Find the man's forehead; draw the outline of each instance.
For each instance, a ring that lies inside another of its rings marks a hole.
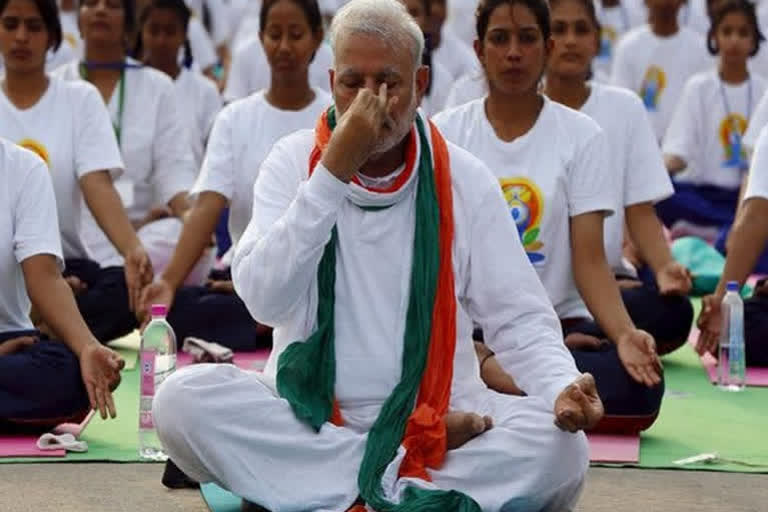
[[[393,44],[388,44],[377,39],[368,37],[366,41],[353,39],[354,34],[341,41],[335,52],[335,69],[337,73],[343,75],[351,73],[369,75],[394,75],[401,76],[413,72],[411,55],[407,49],[403,49]]]

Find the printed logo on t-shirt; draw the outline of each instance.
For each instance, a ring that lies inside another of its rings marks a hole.
[[[614,46],[618,38],[618,33],[614,27],[606,25],[602,27],[601,31],[600,50],[598,56],[599,58],[610,59],[612,56]]]
[[[32,139],[27,138],[20,141],[18,144],[21,147],[31,151],[38,155],[46,164],[50,168],[50,157],[48,152],[44,145],[41,143]]]
[[[743,116],[737,113],[732,113],[727,116],[721,121],[719,131],[720,140],[724,150],[725,158],[721,166],[727,168],[745,170],[748,168],[746,156],[746,152],[743,145],[743,135],[746,131],[748,122]]]
[[[78,39],[75,34],[69,33],[64,33],[63,36],[64,41],[66,41],[72,49],[77,49],[78,45]]]
[[[656,111],[661,96],[666,86],[666,76],[664,71],[657,66],[650,66],[647,70],[644,77],[639,94],[645,106],[648,111]]]
[[[516,224],[524,248],[531,263],[542,263],[545,259],[545,255],[539,252],[543,247],[542,242],[538,240],[540,235],[540,226],[544,208],[543,196],[538,186],[525,177],[516,177],[512,178],[503,178],[499,180],[505,198],[510,209],[510,213]]]

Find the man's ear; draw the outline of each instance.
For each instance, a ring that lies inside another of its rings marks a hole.
[[[423,98],[426,94],[429,87],[431,75],[429,66],[420,66],[416,73],[416,91],[417,97],[420,103]]]

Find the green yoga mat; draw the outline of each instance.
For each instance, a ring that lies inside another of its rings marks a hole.
[[[639,468],[691,469],[739,472],[757,472],[768,473],[768,393],[768,389],[749,388],[739,393],[722,391],[711,384],[692,348],[688,344],[664,359],[666,384],[666,393],[659,418],[652,428],[641,435],[640,459]],[[682,467],[672,464],[676,460],[714,451],[723,459],[738,461],[745,464],[725,463],[700,464]]]
[[[85,453],[68,453],[66,457],[58,458],[14,458],[0,459],[0,463],[20,463],[43,462],[51,463],[108,461],[113,462],[139,462],[138,451],[138,405],[139,373],[136,369],[131,371],[123,371],[121,384],[114,394],[114,398],[118,417],[111,420],[103,420],[99,417],[95,417],[87,427],[82,435],[82,439],[88,443],[90,449]]]
[[[241,512],[242,500],[231,493],[214,484],[205,484],[201,486],[201,492],[211,512]]]

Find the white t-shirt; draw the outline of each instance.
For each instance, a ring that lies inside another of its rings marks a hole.
[[[47,163],[52,177],[58,213],[59,225],[65,258],[90,258],[84,239],[81,217],[84,207],[79,180],[90,172],[108,170],[113,171],[113,176],[121,174],[123,164],[109,115],[97,90],[89,83],[64,81],[56,77],[51,77],[48,88],[39,101],[32,107],[22,110],[15,107],[4,94],[0,92],[0,136],[35,152]]]
[[[485,97],[488,93],[488,86],[486,77],[484,71],[479,71],[465,75],[460,78],[453,84],[446,100],[445,108],[448,109],[462,105],[474,100]]]
[[[204,6],[207,11],[209,16],[211,29],[210,34],[212,39],[217,46],[226,43],[232,35],[231,31],[229,10],[223,0],[186,0],[188,7],[192,10],[193,18],[200,20],[203,18]]]
[[[198,18],[194,17],[190,19],[188,27],[187,36],[190,44],[190,48],[195,65],[201,70],[205,70],[215,65],[219,59],[213,42]],[[180,58],[183,58],[183,47],[180,53]]]
[[[750,169],[747,187],[744,196],[744,200],[752,198],[759,198],[768,199],[768,128],[764,127],[761,131],[757,141],[754,155]]]
[[[617,174],[616,191],[621,203],[625,207],[647,202],[657,202],[671,196],[674,191],[648,116],[640,99],[633,93],[624,89],[592,82],[590,95],[580,111],[594,119],[604,131],[608,144],[609,164],[608,168]],[[624,230],[624,208],[617,208],[615,215],[605,219],[605,237],[606,257],[608,262],[615,271],[622,271],[622,250]]]
[[[477,2],[461,0],[448,0],[448,16],[445,24],[443,30],[448,29],[452,31],[458,38],[471,48],[474,42],[477,38],[475,19],[475,11],[477,7]]]
[[[57,221],[56,200],[48,170],[43,161],[30,152],[19,148],[9,141],[0,138],[0,285],[0,333],[33,329],[29,316],[31,307],[22,270],[21,263],[31,257],[42,254],[48,254],[56,257],[62,269],[63,261]]]
[[[421,107],[428,116],[432,116],[443,110],[445,107],[453,80],[451,74],[438,62],[433,61],[431,67],[431,79],[432,83],[429,95],[425,95],[422,100]]]
[[[174,82],[174,85],[185,126],[189,131],[189,138],[192,148],[194,163],[194,167],[196,171],[200,169],[204,155],[206,141],[216,117],[222,106],[222,100],[217,87],[211,80],[197,73],[192,72],[187,69],[183,69]]]
[[[283,137],[298,130],[313,128],[324,110],[332,103],[331,97],[322,90],[315,89],[315,100],[301,111],[278,110],[265,99],[265,91],[259,91],[246,98],[234,102],[225,107],[217,118],[212,131],[202,170],[191,192],[197,194],[207,191],[217,192],[230,200],[229,232],[234,245],[240,239],[251,218],[253,199],[253,187],[263,161],[275,143]]]
[[[707,52],[705,38],[691,29],[683,27],[673,36],[662,38],[654,34],[647,24],[632,30],[623,37],[616,48],[611,80],[612,84],[627,88],[639,94],[651,117],[658,140],[662,139],[687,80],[695,74],[712,66],[712,58]]]
[[[442,30],[440,46],[432,52],[433,64],[437,63],[443,67],[451,76],[453,80],[455,80],[466,74],[481,71],[478,60],[471,46],[468,46],[465,42],[458,38],[448,26],[444,26]]]
[[[544,105],[534,126],[525,135],[507,143],[498,138],[485,113],[485,99],[480,99],[437,115],[435,121],[447,139],[480,157],[498,179],[529,258],[536,269],[560,318],[589,317],[589,313],[577,290],[572,273],[570,238],[570,218],[584,213],[602,211],[611,213],[620,207],[621,199],[617,194],[617,173],[608,167],[608,153],[606,139],[600,127],[589,117],[545,98]]]
[[[320,164],[308,178],[309,156],[315,141],[313,130],[301,130],[279,141],[265,160],[254,188],[254,215],[238,246],[233,264],[233,277],[238,293],[255,319],[274,326],[274,348],[260,380],[273,387],[279,358],[286,345],[305,338],[314,330],[317,307],[317,266],[334,225],[338,230],[335,308],[336,394],[342,407],[356,408],[355,420],[375,419],[379,407],[401,379],[405,325],[415,221],[415,173],[407,188],[401,189],[400,201],[383,210],[371,211],[356,206],[348,197],[362,188],[344,184]],[[521,387],[542,398],[550,408],[563,387],[579,375],[562,340],[561,329],[544,290],[526,258],[495,179],[478,159],[449,143],[454,227],[453,252],[457,317],[457,332],[450,408],[471,407],[469,397],[486,388],[480,379],[477,358],[471,339],[474,321],[484,329],[488,346],[496,352],[500,364],[514,377]],[[371,197],[362,190],[363,199]]]
[[[108,105],[113,124],[121,126],[120,149],[125,165],[125,174],[116,184],[120,190],[129,218],[133,221],[140,221],[154,207],[167,204],[177,194],[189,191],[193,184],[196,176],[189,137],[177,99],[173,83],[167,75],[150,67],[128,67],[125,72],[124,103],[122,120],[119,115],[120,93],[120,83],[116,85]],[[86,240],[95,260],[103,265],[121,265],[121,260],[116,250],[98,226],[88,211],[86,217]],[[69,80],[82,82],[77,62],[60,69],[61,76]],[[138,64],[129,58],[128,63],[133,66]]]
[[[84,47],[78,24],[78,14],[76,9],[72,11],[61,11],[59,12],[62,29],[63,40],[62,44],[68,45],[71,50],[73,50],[78,59],[82,58]]]
[[[605,8],[600,0],[595,1],[598,20],[601,25],[601,38],[599,55],[593,60],[593,70],[605,74],[610,74],[615,48],[622,36],[634,28],[647,22],[646,7],[635,0],[623,0],[616,6]]]
[[[743,142],[748,151],[754,150],[758,138],[764,126],[768,125],[768,91],[762,95],[762,96],[750,119],[747,131],[744,136]]]
[[[748,81],[737,86],[723,83],[715,69],[695,75],[688,81],[664,140],[663,149],[665,154],[678,156],[689,164],[687,170],[675,178],[680,181],[700,185],[712,185],[731,189],[740,187],[744,171],[748,168],[748,155],[742,140],[752,113],[766,89],[766,81],[761,77],[753,74]]]
[[[235,50],[224,94],[225,101],[229,102],[243,98],[255,92],[270,87],[271,70],[260,39],[255,36]],[[311,87],[321,89],[327,92],[330,88],[329,70],[333,65],[333,55],[329,45],[323,42],[319,48],[309,68],[309,79]]]

